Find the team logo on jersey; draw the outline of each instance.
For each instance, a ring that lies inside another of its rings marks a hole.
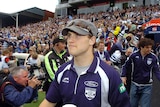
[[[67,83],[69,83],[69,79],[70,78],[66,77],[64,78],[63,78],[62,82]]]
[[[86,81],[83,83],[87,86],[92,87],[98,87],[98,83],[94,81]]]
[[[147,63],[149,66],[152,62],[152,59],[150,58],[147,59]]]
[[[86,87],[85,90],[85,95],[88,100],[91,100],[95,98],[96,94],[96,88],[92,88]]]
[[[139,59],[139,56],[134,57],[137,59]]]

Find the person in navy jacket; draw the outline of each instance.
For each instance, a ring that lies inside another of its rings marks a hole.
[[[101,41],[97,43],[97,49],[94,53],[95,55],[105,62],[109,65],[111,65],[110,56],[108,52],[108,51],[105,50],[105,45],[103,41]]]
[[[40,81],[35,77],[34,77],[31,79],[28,78],[29,73],[24,67],[18,66],[16,67],[11,68],[11,69],[10,73],[8,77],[8,82],[9,80],[10,84],[8,84],[5,86],[3,91],[4,95],[4,100],[5,98],[4,102],[0,102],[0,107],[19,107],[24,104],[27,103],[31,102],[36,95],[36,86],[40,85]]]
[[[74,19],[76,20],[72,20],[62,31],[62,35],[67,36],[67,44],[69,52],[73,57],[72,60],[60,66],[58,70],[55,75],[55,79],[52,82],[49,89],[45,99],[43,101],[40,105],[39,107],[55,107],[56,103],[62,101],[64,106],[65,105],[70,104],[74,105],[74,107],[107,107],[130,107],[129,97],[123,84],[118,73],[109,65],[96,56],[94,54],[93,47],[96,41],[97,29],[93,23],[87,20],[81,19]]]
[[[160,79],[160,73],[158,60],[157,56],[153,53],[152,52],[152,48],[154,44],[152,40],[147,38],[142,38],[139,42],[138,46],[139,50],[138,51],[133,53],[124,64],[122,67],[122,75],[121,73],[123,83],[126,84],[127,77],[126,79],[126,77],[127,71],[131,71],[130,70],[126,70],[131,67],[132,68],[131,73],[131,84],[130,97],[131,107],[139,107],[139,103],[140,105],[140,107],[150,107],[151,102],[152,86],[153,79],[152,78],[154,73],[158,79],[159,81]]]

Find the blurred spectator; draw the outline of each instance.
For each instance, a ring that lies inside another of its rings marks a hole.
[[[43,55],[43,53],[44,49],[43,49],[41,44],[37,44],[37,48],[36,49],[37,53]]]
[[[100,41],[97,46],[97,51],[95,51],[95,55],[105,62],[109,65],[111,65],[110,56],[108,52],[103,49],[105,49],[105,45],[104,42]]]
[[[11,46],[7,48],[10,52],[9,55],[9,59],[10,59],[8,63],[9,67],[9,68],[17,66],[17,60],[18,60],[15,56],[11,55],[13,54],[13,47]]]
[[[31,68],[31,66],[36,65],[38,67],[40,67],[41,63],[41,61],[38,55],[34,46],[33,46],[29,48],[29,55],[26,57],[24,65],[25,66],[30,70]],[[33,71],[30,72],[31,74],[35,72]]]
[[[44,63],[45,61],[45,66],[47,74],[47,79],[44,84],[43,90],[47,92],[50,85],[54,78],[55,73],[61,65],[67,61],[68,61],[68,57],[67,59],[68,56],[65,55],[69,53],[67,53],[65,47],[66,49],[66,43],[65,39],[61,37],[58,37],[53,40],[53,45],[52,50],[48,52],[45,56]]]
[[[21,53],[28,53],[28,49],[27,49],[25,44],[21,43],[20,43],[18,48],[17,46],[16,52]]]
[[[117,39],[116,38],[112,32],[109,32],[108,36],[106,40],[107,51],[110,51],[111,47],[116,43]]]
[[[8,64],[10,60],[9,58],[10,54],[10,51],[8,49],[4,49],[2,52],[1,59],[1,69],[0,70],[3,70],[8,72],[9,68],[9,65]]]
[[[19,47],[18,46],[15,52],[22,53],[28,53],[28,49],[27,49],[25,44],[21,43],[20,42]],[[26,60],[22,59],[18,59],[18,65],[24,65],[24,61]]]

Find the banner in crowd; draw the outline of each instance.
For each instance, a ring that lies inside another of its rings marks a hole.
[[[150,34],[155,34],[160,33],[160,18],[155,18],[157,19],[153,19],[148,22],[143,24],[142,26],[144,30],[145,35]]]

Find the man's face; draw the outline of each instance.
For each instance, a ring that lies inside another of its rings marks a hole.
[[[141,47],[141,52],[145,55],[149,54],[152,50],[152,46],[150,45],[146,46],[143,47],[145,48]]]
[[[29,75],[28,71],[23,71],[22,74],[19,75],[14,77],[14,80],[19,84],[25,86],[27,86],[28,82],[28,73]]]
[[[95,42],[96,38],[92,37],[90,38],[86,35],[87,36],[83,36],[73,32],[68,32],[67,41],[67,46],[70,54],[76,57],[77,56],[82,56],[84,55],[93,49],[93,46]]]
[[[58,47],[61,51],[65,50],[66,44],[65,42],[60,42],[58,43]]]
[[[105,47],[104,43],[100,43],[98,47],[98,50],[101,52],[103,52]]]
[[[22,45],[19,46],[21,47],[19,48],[24,49],[24,46]]]

